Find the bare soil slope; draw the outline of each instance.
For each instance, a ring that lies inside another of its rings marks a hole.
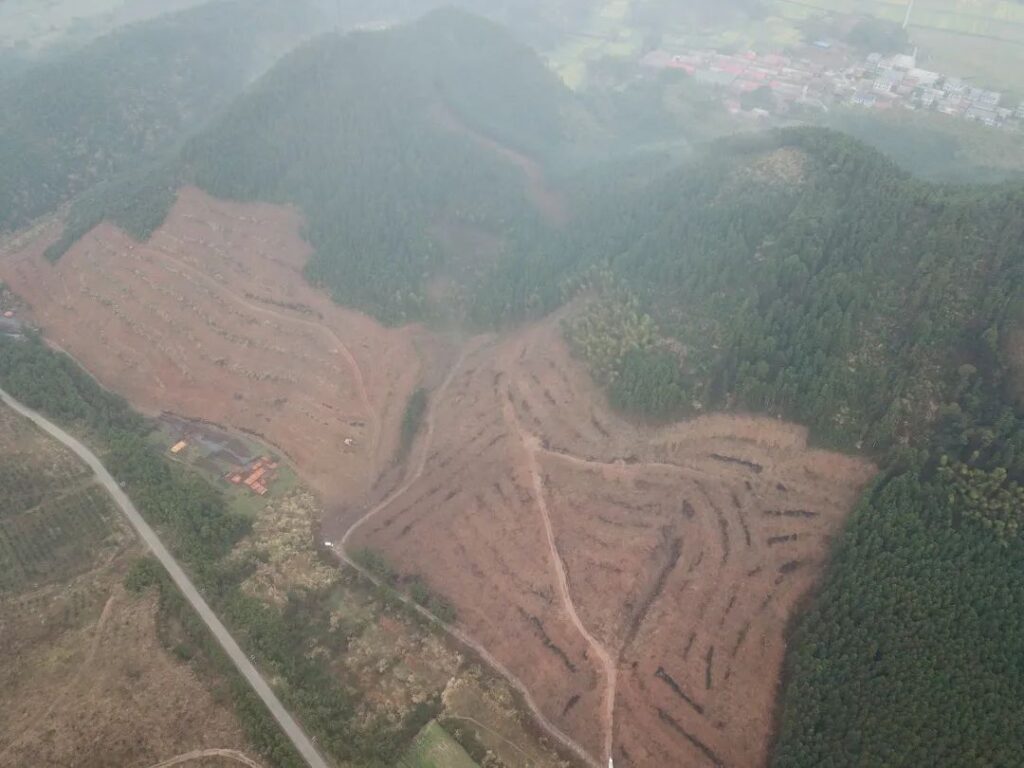
[[[217,200],[193,188],[185,188],[164,225],[145,243],[138,243],[109,223],[96,227],[53,266],[41,257],[48,240],[44,235],[18,254],[0,259],[0,276],[30,305],[33,317],[49,339],[70,353],[102,382],[150,412],[165,410],[240,428],[265,437],[292,458],[315,487],[330,497],[359,493],[392,456],[405,399],[415,386],[420,366],[411,331],[390,331],[358,313],[340,308],[305,282],[301,272],[311,248],[300,236],[301,216],[286,208],[255,204],[244,205]]]
[[[324,532],[337,543],[358,517],[370,513],[346,541],[350,553],[364,546],[380,551],[406,575],[418,575],[456,606],[460,627],[524,683],[549,719],[602,763],[612,754],[621,766],[761,766],[766,758],[788,617],[819,574],[829,544],[874,468],[858,460],[807,448],[807,430],[767,418],[711,415],[663,428],[636,427],[610,413],[586,372],[567,352],[556,317],[510,336],[471,340],[441,388],[436,364],[425,372],[416,346],[441,347],[419,330],[386,331],[362,315],[338,308],[304,283],[299,269],[308,255],[297,215],[283,208],[227,203],[186,188],[166,225],[144,246],[104,224],[53,267],[41,258],[42,243],[0,260],[0,273],[28,302],[47,335],[74,355],[103,382],[149,410],[167,409],[260,433],[287,453],[335,511]],[[433,387],[426,425],[401,483],[392,475],[380,482],[393,454],[404,403],[419,380]]]
[[[765,760],[784,645],[783,632],[791,610],[818,574],[827,546],[873,469],[857,460],[808,448],[806,430],[768,418],[710,416],[659,429],[635,427],[609,413],[581,367],[570,359],[554,319],[511,338],[480,346],[466,356],[444,396],[433,405],[433,432],[424,474],[357,531],[353,545],[379,549],[408,573],[418,573],[455,603],[461,623],[533,691],[550,718],[603,760],[610,743],[617,766],[759,766]]]

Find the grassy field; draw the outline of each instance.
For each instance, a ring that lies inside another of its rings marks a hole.
[[[479,766],[453,738],[447,731],[435,722],[431,722],[420,732],[412,746],[399,762],[397,768],[479,768]]]

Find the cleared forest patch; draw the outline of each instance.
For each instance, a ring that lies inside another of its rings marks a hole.
[[[301,217],[290,209],[260,204],[245,205],[217,200],[193,188],[185,188],[164,225],[145,243],[139,243],[108,223],[95,227],[54,266],[42,258],[47,232],[19,252],[0,260],[0,276],[30,305],[31,315],[48,339],[67,351],[103,383],[145,411],[169,411],[246,431],[278,447],[298,465],[308,480],[329,498],[358,494],[394,454],[403,406],[419,375],[419,358],[411,342],[416,331],[389,331],[361,314],[340,308],[306,283],[301,272],[311,248],[300,236]]]
[[[44,242],[0,260],[0,273],[23,298],[48,337],[70,352],[104,383],[152,412],[167,410],[260,435],[287,456],[328,502],[325,538],[339,543],[356,517],[375,508],[345,547],[383,553],[399,579],[452,606],[460,629],[521,681],[550,721],[600,761],[610,745],[617,765],[645,767],[675,764],[761,766],[766,756],[787,620],[818,575],[830,542],[874,468],[857,460],[808,448],[805,428],[768,418],[714,414],[659,428],[637,426],[617,416],[562,340],[558,315],[512,335],[470,342],[456,365],[424,367],[417,349],[441,350],[441,342],[416,329],[387,330],[359,314],[339,308],[304,282],[301,270],[308,253],[296,214],[280,207],[226,203],[186,188],[164,227],[144,245],[103,224],[53,266],[41,258]],[[426,424],[410,447],[410,473],[394,466],[405,404],[418,385],[427,387]],[[274,556],[248,586],[263,597],[286,594],[290,559]],[[375,664],[349,671],[374,707],[390,707],[405,696],[373,679]],[[311,537],[312,531],[301,515],[261,531],[269,544]],[[392,623],[369,622],[364,650],[391,648]],[[323,575],[307,557],[302,580],[316,586]],[[431,383],[442,373],[451,375],[443,389]]]
[[[805,429],[768,418],[713,415],[661,428],[638,427],[609,412],[583,368],[569,357],[555,319],[478,349],[465,357],[444,398],[433,406],[434,431],[424,474],[356,533],[354,546],[369,545],[406,574],[416,574],[454,604],[460,623],[531,689],[549,718],[599,757],[603,749],[602,701],[609,679],[559,596],[559,574],[547,544],[539,496],[550,519],[557,557],[563,562],[572,604],[588,635],[616,660],[613,752],[617,766],[761,765],[765,759],[788,616],[817,576],[829,542],[874,469],[864,462],[808,448]]]

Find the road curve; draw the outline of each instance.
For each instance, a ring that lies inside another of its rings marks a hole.
[[[356,561],[348,551],[348,546],[354,533],[371,519],[387,508],[399,497],[408,491],[425,473],[432,445],[434,427],[433,410],[437,402],[441,400],[456,375],[460,371],[467,356],[481,348],[487,341],[486,337],[479,337],[464,348],[456,361],[451,367],[444,381],[432,395],[424,418],[423,435],[419,440],[421,453],[418,462],[408,475],[404,483],[366,513],[347,530],[338,544],[332,547],[334,553],[339,559],[378,587],[386,587],[382,580]],[[453,624],[447,623],[400,591],[395,591],[396,595],[406,606],[432,622],[461,644],[474,652],[481,660],[502,677],[517,691],[541,728],[553,738],[592,768],[601,768],[602,764],[591,755],[577,742],[560,729],[543,713],[525,684],[500,662],[480,643]]]
[[[327,763],[254,666],[194,586],[189,578],[111,475],[92,451],[76,439],[35,411],[23,405],[0,388],[0,400],[13,410],[28,419],[45,432],[66,446],[90,467],[141,538],[167,571],[176,585],[212,633],[231,661],[267,707],[286,735],[311,768],[330,768]]]
[[[604,756],[611,762],[612,758],[617,677],[617,663],[610,653],[587,628],[579,616],[571,592],[566,567],[557,546],[554,531],[546,501],[543,479],[535,454],[541,448],[541,440],[527,432],[520,423],[509,392],[503,405],[504,417],[509,427],[518,437],[526,454],[535,502],[542,519],[550,556],[563,606],[571,622],[599,659],[605,679],[605,688],[602,711],[602,725],[604,732]]]
[[[196,750],[173,757],[151,766],[148,768],[168,768],[179,765],[210,757],[220,757],[246,766],[250,768],[263,768],[263,766],[237,750],[212,748],[210,749]]]

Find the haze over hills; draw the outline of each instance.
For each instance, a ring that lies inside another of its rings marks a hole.
[[[213,3],[128,28],[97,41],[79,51],[33,68],[21,76],[0,85],[0,98],[6,106],[0,119],[0,160],[5,170],[0,183],[0,230],[20,227],[96,183],[150,162],[205,122],[281,54],[310,34],[323,19],[309,4],[261,0],[256,3]]]
[[[206,43],[187,54],[190,75],[152,96],[154,112],[104,122],[52,90],[65,69],[41,70],[13,90],[9,227],[23,223],[103,179],[73,205],[62,240],[50,231],[0,268],[48,337],[111,387],[152,408],[170,401],[188,417],[244,429],[295,457],[299,474],[324,494],[325,557],[352,538],[364,567],[479,642],[534,699],[545,730],[592,764],[801,767],[824,765],[1023,764],[1024,648],[1024,423],[1024,187],[924,183],[852,137],[816,127],[744,133],[698,147],[680,164],[659,91],[608,90],[604,110],[571,89],[502,26],[450,8],[390,29],[318,36],[287,55],[241,92],[257,65],[246,50],[210,84]],[[242,535],[214,498],[202,496],[224,547],[208,553],[167,504],[153,505],[187,545],[246,633],[269,646],[302,714],[322,730],[343,722],[327,747],[340,759],[397,758],[443,696],[361,731],[364,679],[302,652],[313,646],[355,656],[322,591],[288,593],[281,611],[256,604],[230,549]],[[31,371],[61,371],[42,345],[1,338],[0,381],[54,409],[78,384],[33,393]],[[108,104],[149,104],[149,85],[93,76],[110,48],[74,60]],[[271,0],[246,34],[278,51],[304,33]],[[49,156],[35,142],[51,108],[40,93],[74,112],[47,141],[64,151]],[[285,631],[283,616],[308,620],[311,636]],[[124,463],[147,429],[133,423]],[[238,43],[234,32],[211,23],[205,33]]]
[[[567,88],[529,51],[499,26],[459,11],[438,11],[413,24],[381,32],[325,37],[284,60],[207,132],[190,142],[182,154],[186,177],[216,195],[298,204],[309,219],[309,238],[316,251],[307,273],[340,300],[392,322],[421,317],[426,277],[444,273],[446,266],[439,233],[452,227],[471,226],[499,239],[524,237],[559,216],[557,201],[547,199],[538,164],[570,150],[582,116]]]

